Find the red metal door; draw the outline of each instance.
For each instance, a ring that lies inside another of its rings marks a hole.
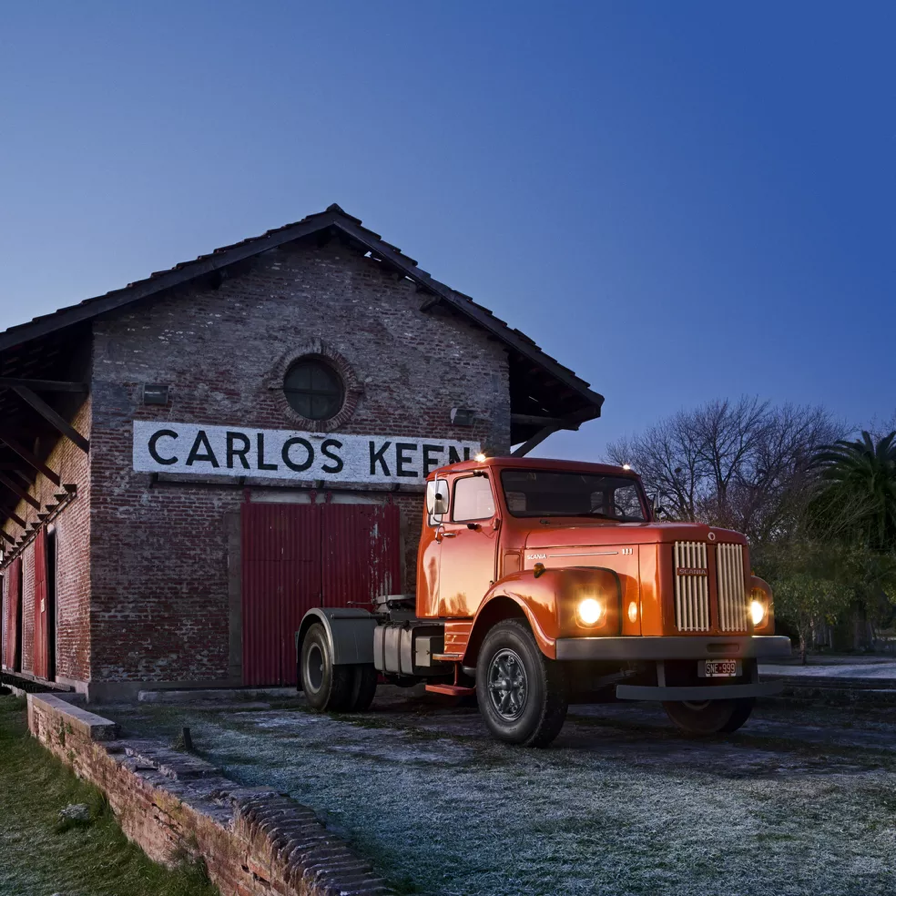
[[[345,606],[350,603],[365,606],[377,595],[397,593],[401,591],[401,572],[399,510],[396,505],[326,504],[322,507],[322,603],[326,606]]]
[[[296,670],[294,635],[306,610],[321,603],[320,506],[272,503],[244,503],[242,507],[242,589],[243,681],[245,685],[267,686],[294,684]]]
[[[34,543],[34,633],[32,671],[37,678],[47,679],[49,674],[48,663],[49,652],[48,635],[48,613],[49,615],[47,580],[47,538],[46,530],[42,528],[37,533]]]
[[[3,664],[8,669],[15,672],[19,669],[21,621],[21,558],[16,558],[9,566],[7,572],[7,597],[5,610],[4,629],[5,643],[4,641]]]
[[[349,602],[365,605],[377,594],[394,593],[401,588],[401,563],[398,507],[390,505],[249,503],[242,505],[242,651],[244,684],[253,686],[294,685],[296,676],[295,634],[306,611],[315,606],[346,606]]]

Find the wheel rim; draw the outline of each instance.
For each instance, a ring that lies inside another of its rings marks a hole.
[[[316,692],[320,690],[323,684],[324,668],[324,656],[319,644],[312,644],[309,649],[306,658],[304,679],[306,684],[312,691]]]
[[[698,711],[704,710],[712,703],[708,700],[701,702],[683,702],[684,706],[685,706],[691,710]]]
[[[493,709],[503,720],[512,721],[520,717],[525,707],[528,692],[526,671],[518,654],[512,650],[507,648],[499,651],[492,658],[487,675],[489,696]]]

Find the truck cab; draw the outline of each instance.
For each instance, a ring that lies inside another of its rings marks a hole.
[[[457,696],[476,695],[485,722],[498,739],[517,744],[546,745],[558,735],[570,702],[604,700],[661,700],[672,721],[695,735],[733,731],[746,721],[757,696],[774,693],[776,685],[758,681],[757,659],[790,654],[790,640],[775,636],[771,589],[750,572],[749,549],[742,534],[701,524],[657,521],[637,473],[622,467],[577,462],[514,458],[482,458],[454,464],[431,473],[427,482],[414,596],[383,596],[372,609],[316,609],[308,613],[297,638],[299,680],[313,706],[319,681],[318,709],[336,709],[324,700],[324,674],[345,678],[342,702],[359,710],[380,676],[405,685],[424,681],[428,690]],[[319,644],[315,651],[305,646],[312,625]]]

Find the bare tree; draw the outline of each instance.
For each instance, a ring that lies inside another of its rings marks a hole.
[[[649,491],[657,494],[669,517],[681,520],[700,520],[743,532],[757,545],[786,536],[796,526],[809,499],[816,474],[807,468],[815,448],[844,436],[844,428],[820,407],[784,405],[774,406],[755,397],[743,397],[737,401],[717,400],[691,411],[681,411],[638,435],[609,444],[607,452],[612,462],[631,464],[641,475]]]
[[[895,415],[893,414],[888,418],[875,415],[869,423],[864,426],[859,426],[854,428],[860,432],[865,431],[869,432],[872,439],[876,443],[889,434],[895,432]]]

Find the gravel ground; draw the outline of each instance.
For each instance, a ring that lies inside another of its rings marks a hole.
[[[798,676],[815,678],[820,677],[842,679],[879,679],[894,680],[897,665],[893,654],[874,655],[811,655],[805,664],[800,664],[798,658],[793,658],[787,663],[761,663],[759,667],[761,678],[792,677]]]
[[[894,705],[892,696],[840,694],[808,702],[794,697],[766,701],[740,732],[726,739],[692,742],[671,728],[658,705],[602,705],[575,707],[554,747],[541,751],[513,749],[491,741],[476,711],[446,706],[440,698],[383,690],[370,714],[337,717],[307,713],[301,700],[179,706],[147,704],[97,709],[132,731],[172,739],[188,724],[198,751],[240,782],[273,786],[315,809],[324,821],[370,858],[400,892],[420,894],[646,894],[894,894]]]

